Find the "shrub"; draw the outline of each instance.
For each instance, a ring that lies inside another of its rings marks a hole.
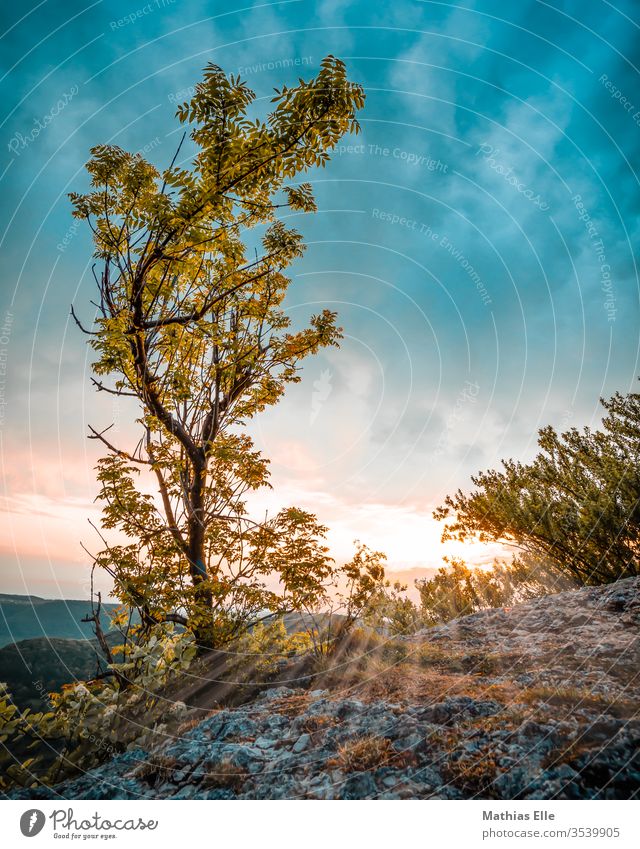
[[[60,692],[50,694],[52,710],[44,713],[21,711],[13,704],[6,688],[0,695],[0,765],[3,769],[0,790],[8,790],[15,786],[49,785],[92,767],[135,742],[141,746],[163,732],[167,711],[166,703],[158,697],[158,692],[176,674],[188,668],[196,652],[193,636],[186,633],[175,633],[172,626],[157,626],[147,633],[147,639],[140,643],[130,642],[120,648],[123,660],[109,664],[110,677],[65,685]],[[178,718],[185,709],[185,705],[179,702],[170,706],[171,715]],[[22,760],[22,753],[34,751],[34,756]]]
[[[267,679],[275,674],[284,660],[309,653],[314,646],[310,634],[303,632],[288,633],[283,619],[277,619],[267,623],[259,623],[251,630],[242,635],[233,646],[235,657],[231,667],[239,680],[250,681]]]
[[[539,452],[532,462],[525,464],[512,460],[502,460],[502,471],[490,470],[471,478],[477,489],[468,495],[459,490],[434,512],[435,518],[448,520],[442,539],[497,541],[515,544],[526,554],[551,565],[558,573],[582,584],[597,585],[640,574],[640,474],[637,461],[640,450],[640,395],[635,393],[624,395],[617,393],[610,400],[600,399],[606,413],[600,430],[573,428],[559,435],[550,425],[539,431]]]
[[[365,622],[376,629],[390,636],[407,635],[413,633],[423,625],[419,610],[411,599],[406,596],[406,586],[397,582],[391,583],[387,580],[385,586],[381,587],[371,599],[364,617]]]
[[[425,625],[435,625],[488,608],[510,606],[528,599],[575,586],[575,583],[547,563],[525,555],[513,558],[510,563],[497,561],[489,568],[469,567],[459,558],[445,559],[449,565],[440,569],[432,579],[415,581],[420,595],[420,618]]]

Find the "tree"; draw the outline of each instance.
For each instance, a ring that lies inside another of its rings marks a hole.
[[[386,580],[380,590],[370,601],[364,617],[365,623],[379,632],[392,636],[413,634],[424,624],[417,606],[406,594],[407,586],[397,581],[392,584],[389,580]]]
[[[510,562],[496,561],[488,568],[470,567],[458,558],[443,558],[447,563],[447,567],[441,567],[431,579],[416,580],[416,587],[420,595],[420,620],[427,625],[435,625],[489,608],[509,606],[553,592],[571,588],[575,585],[548,563],[524,555],[512,558]]]
[[[439,568],[433,578],[415,581],[420,595],[421,613],[426,624],[433,625],[473,613],[483,608],[501,605],[503,600],[498,583],[491,575],[481,575],[482,570],[470,568],[458,558],[452,558],[446,567]]]
[[[525,464],[511,460],[502,461],[502,471],[490,470],[471,478],[477,489],[467,495],[460,490],[435,511],[435,518],[448,520],[442,539],[501,541],[516,545],[525,555],[552,565],[560,576],[567,576],[581,584],[597,585],[640,574],[640,466],[640,394],[617,394],[608,400],[600,399],[606,413],[599,430],[573,428],[559,435],[550,425],[539,431],[539,452],[531,463]]]
[[[242,429],[253,416],[279,401],[287,385],[298,381],[301,360],[340,340],[335,314],[327,309],[312,317],[308,326],[294,332],[281,305],[291,281],[282,272],[304,252],[301,235],[277,218],[280,209],[312,213],[316,208],[310,183],[295,181],[312,167],[325,166],[332,148],[345,133],[360,131],[355,115],[365,102],[362,87],[348,81],[343,62],[329,55],[315,79],[276,92],[273,109],[265,120],[251,116],[254,93],[241,81],[209,63],[190,101],[177,108],[178,119],[189,126],[194,153],[190,168],[178,163],[186,132],[170,166],[161,173],[141,156],[108,144],[94,147],[88,166],[92,190],[71,195],[75,216],[90,223],[100,266],[96,325],[88,330],[71,311],[95,352],[93,383],[98,391],[132,398],[139,408],[140,439],[134,449],[113,445],[106,429],[91,428],[91,435],[109,450],[98,466],[104,530],[116,529],[131,542],[105,543],[95,562],[111,574],[120,600],[139,609],[143,625],[169,620],[188,624],[205,648],[230,639],[261,611],[279,612],[321,600],[334,572],[323,538],[325,530],[310,513],[291,507],[268,521],[254,522],[247,515],[246,494],[268,484],[268,464]],[[275,571],[280,579],[280,591],[268,590],[264,579]],[[157,497],[146,491],[153,476]]]

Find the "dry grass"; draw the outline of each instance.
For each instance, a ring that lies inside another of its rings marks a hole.
[[[302,731],[311,734],[335,725],[338,721],[336,717],[325,714],[304,716],[300,724]]]
[[[329,766],[340,769],[346,772],[370,771],[389,764],[398,758],[399,753],[394,749],[390,740],[386,738],[374,736],[366,736],[353,740],[341,745],[336,756],[328,762]]]
[[[175,758],[157,754],[151,754],[148,760],[138,765],[129,775],[152,786],[156,786],[166,781],[176,770],[180,768],[180,764]]]
[[[570,708],[589,708],[597,710],[605,710],[615,716],[624,717],[637,715],[637,705],[631,700],[623,698],[617,694],[606,695],[602,694],[595,694],[586,687],[540,686],[535,686],[522,691],[521,700],[528,704],[542,704]]]
[[[449,672],[470,673],[480,675],[487,675],[494,674],[505,668],[512,669],[522,660],[520,655],[497,654],[492,652],[473,652],[453,649],[427,643],[417,646],[411,656],[413,661],[424,667],[436,667]]]
[[[196,717],[189,720],[185,721],[179,725],[176,731],[176,736],[181,736],[199,725],[203,720],[201,717]]]
[[[271,704],[271,709],[276,713],[286,716],[290,718],[294,718],[306,711],[309,706],[311,701],[309,695],[304,694],[285,697],[275,700]]]
[[[488,746],[476,752],[464,754],[457,758],[451,758],[442,765],[442,773],[445,780],[460,789],[467,796],[479,795],[485,798],[497,798],[499,795],[492,785],[500,772],[496,762],[496,754]]]
[[[414,664],[403,663],[393,667],[387,667],[377,661],[370,664],[366,674],[354,688],[359,698],[366,700],[385,699],[396,701],[404,700],[415,703],[441,701],[452,696],[466,696],[477,699],[492,699],[504,704],[514,702],[521,691],[516,685],[510,682],[496,683],[484,683],[478,676],[445,671],[435,668],[421,668]]]
[[[205,788],[225,788],[237,791],[241,789],[250,775],[247,771],[228,760],[223,760],[216,766],[215,771],[208,772],[203,777],[202,783]]]

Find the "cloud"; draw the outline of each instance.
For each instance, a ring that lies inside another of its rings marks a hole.
[[[633,248],[639,235],[637,178],[629,166],[638,160],[640,137],[635,121],[599,81],[603,73],[632,101],[636,98],[632,26],[616,9],[606,16],[586,5],[573,23],[561,9],[529,2],[489,13],[484,3],[457,8],[442,4],[284,3],[212,16],[211,3],[196,2],[112,31],[110,22],[132,11],[126,0],[118,0],[68,22],[53,39],[43,38],[64,20],[50,4],[15,29],[5,62],[17,66],[7,81],[5,109],[18,106],[5,125],[5,142],[47,110],[76,80],[87,85],[3,177],[6,303],[17,285],[4,391],[5,541],[33,558],[28,573],[37,581],[37,558],[59,557],[83,535],[95,490],[95,446],[85,443],[85,421],[104,427],[116,419],[121,440],[132,445],[131,410],[94,395],[88,381],[85,339],[66,323],[71,299],[85,317],[92,312],[91,246],[87,233],[76,233],[63,253],[56,248],[71,223],[65,192],[87,185],[82,168],[92,144],[112,140],[134,151],[159,138],[149,157],[160,165],[169,162],[176,142],[173,94],[195,83],[209,58],[244,76],[258,94],[260,112],[275,86],[311,75],[326,52],[346,56],[351,73],[369,92],[363,119],[362,152],[336,154],[327,169],[312,174],[322,212],[295,220],[311,245],[296,271],[287,305],[296,319],[325,305],[338,309],[346,335],[342,347],[305,364],[302,383],[292,387],[281,404],[251,425],[258,443],[272,459],[273,506],[299,500],[336,528],[332,544],[345,558],[356,535],[388,550],[394,569],[438,562],[441,551],[429,512],[445,492],[469,485],[469,475],[507,455],[526,459],[535,449],[535,429],[547,422],[578,425],[598,418],[597,395],[635,386],[637,366],[638,283]],[[601,267],[571,194],[580,193],[598,226],[610,262],[618,313],[612,324],[603,306]],[[457,396],[468,379],[481,386],[477,401],[456,415]],[[446,168],[433,172],[408,155],[438,158]],[[396,223],[372,215],[374,208],[398,216]],[[482,144],[492,147],[493,164],[477,152]],[[513,180],[549,205],[542,210]],[[491,298],[485,304],[471,267]],[[101,34],[89,49],[76,49]]]

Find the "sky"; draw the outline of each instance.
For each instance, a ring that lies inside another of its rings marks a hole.
[[[252,436],[271,461],[273,489],[255,497],[256,511],[297,504],[319,514],[337,560],[349,558],[356,538],[387,553],[390,570],[412,576],[454,554],[481,564],[503,550],[498,546],[440,544],[441,527],[430,514],[448,493],[471,487],[471,475],[510,456],[527,461],[535,453],[537,428],[598,425],[599,397],[634,389],[639,371],[638,225],[640,114],[640,7],[632,1],[525,0],[519,3],[402,1],[391,3],[290,0],[274,3],[115,0],[4,5],[0,27],[0,248],[2,255],[0,298],[0,591],[57,597],[88,597],[90,560],[79,543],[95,550],[97,446],[86,439],[89,423],[134,442],[129,407],[95,395],[90,384],[90,350],[69,316],[70,303],[90,321],[94,294],[90,232],[71,218],[67,193],[86,189],[85,165],[91,146],[106,142],[139,152],[160,168],[169,165],[181,133],[174,113],[209,61],[242,78],[257,92],[256,110],[266,112],[275,87],[315,75],[325,54],[338,55],[367,93],[360,136],[344,138],[326,169],[311,174],[319,212],[290,219],[308,243],[305,255],[292,266],[287,308],[296,323],[325,307],[338,310],[344,343],[306,363],[302,379],[279,405],[251,423]]]

